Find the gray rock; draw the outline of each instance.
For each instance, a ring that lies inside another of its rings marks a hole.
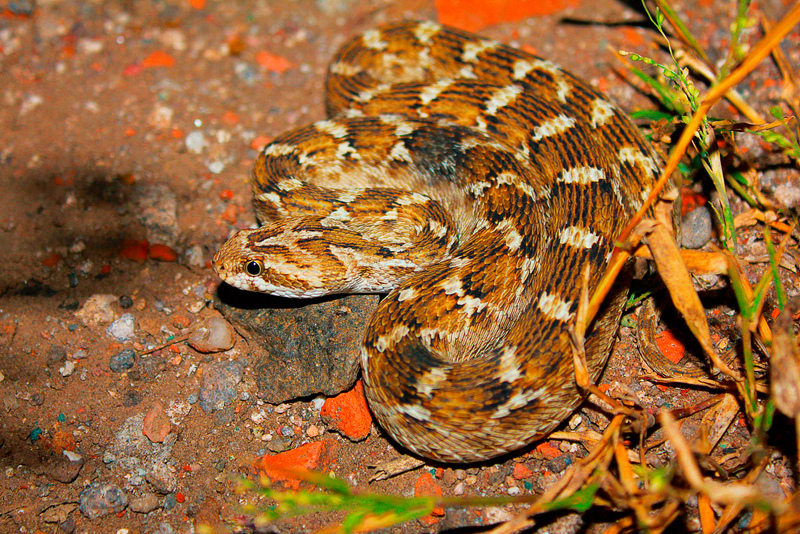
[[[129,313],[125,313],[118,319],[111,323],[106,331],[112,337],[118,341],[124,342],[133,338],[135,334],[135,321],[133,315]]]
[[[123,490],[114,484],[99,482],[93,482],[82,491],[79,498],[79,507],[82,513],[90,519],[95,519],[110,514],[119,512],[125,509],[127,505],[127,496]]]
[[[236,385],[242,380],[243,370],[241,364],[231,361],[213,363],[204,369],[203,380],[199,394],[200,407],[207,413],[221,410],[226,406],[230,405],[236,397]]]
[[[374,295],[355,295],[329,300],[311,302],[277,298],[237,290],[224,284],[215,296],[214,305],[249,343],[257,385],[264,401],[275,404],[302,397],[320,394],[331,396],[351,388],[358,374],[360,346],[365,328],[380,299]]]
[[[167,465],[161,462],[153,462],[148,468],[145,477],[147,481],[157,493],[166,494],[174,492],[177,487],[177,477],[176,473],[169,469]]]
[[[713,235],[713,228],[711,214],[710,210],[706,206],[701,206],[693,210],[683,217],[682,226],[681,243],[683,247],[691,249],[698,249],[702,247],[710,241]]]
[[[177,244],[179,229],[177,214],[177,199],[175,193],[165,184],[143,184],[136,189],[136,201],[140,220],[147,230],[146,239],[153,244],[161,244],[173,247]]]
[[[109,366],[112,371],[120,373],[130,370],[134,367],[136,360],[135,352],[131,349],[123,349],[122,351],[112,356],[109,361]]]

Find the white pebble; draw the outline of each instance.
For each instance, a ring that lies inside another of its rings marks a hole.
[[[199,131],[195,131],[190,133],[186,136],[185,143],[188,150],[193,153],[197,154],[201,154],[206,145],[205,137],[203,133]]]
[[[135,323],[133,315],[129,313],[123,314],[123,315],[109,326],[106,331],[110,336],[119,341],[128,341],[134,337],[135,329]]]

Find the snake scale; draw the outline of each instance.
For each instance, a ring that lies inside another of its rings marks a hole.
[[[361,349],[362,371],[368,404],[382,427],[400,444],[422,456],[446,462],[482,461],[517,449],[549,433],[577,407],[583,397],[575,383],[568,328],[575,317],[584,267],[591,266],[590,290],[597,285],[625,220],[642,204],[657,177],[659,163],[651,147],[624,113],[585,83],[551,63],[501,43],[429,22],[401,22],[370,30],[344,44],[330,65],[326,85],[328,119],[284,133],[267,145],[255,163],[251,179],[256,213],[262,227],[237,232],[216,254],[213,266],[223,280],[238,288],[292,298],[306,298],[339,293],[386,293],[368,324]],[[611,295],[585,339],[591,379],[596,381],[608,356],[626,294],[624,288]]]

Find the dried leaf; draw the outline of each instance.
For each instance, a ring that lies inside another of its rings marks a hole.
[[[792,315],[789,305],[778,316],[773,325],[773,351],[770,370],[772,393],[776,407],[787,416],[797,419],[800,414],[800,349],[792,331]]]
[[[738,374],[720,360],[713,347],[710,331],[702,304],[693,286],[691,277],[682,258],[674,238],[669,228],[669,223],[660,221],[669,221],[669,209],[667,205],[659,210],[659,224],[654,225],[648,237],[648,244],[660,275],[666,286],[676,307],[682,314],[688,326],[703,349],[721,372],[739,381]]]

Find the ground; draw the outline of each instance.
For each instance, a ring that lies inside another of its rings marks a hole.
[[[282,131],[324,118],[323,78],[330,57],[345,40],[377,24],[401,18],[436,19],[453,10],[424,1],[173,1],[97,0],[10,2],[0,9],[0,309],[0,466],[0,532],[189,532],[200,519],[219,525],[240,516],[240,497],[233,492],[237,478],[251,474],[253,462],[261,455],[326,440],[326,470],[362,490],[410,495],[427,472],[446,495],[506,495],[541,491],[587,450],[580,444],[554,439],[495,465],[429,468],[371,484],[371,466],[400,456],[375,425],[365,441],[352,442],[332,432],[320,415],[321,400],[306,399],[277,406],[266,403],[254,376],[257,363],[241,338],[230,351],[202,352],[180,340],[218,312],[212,304],[220,283],[209,266],[214,252],[234,230],[254,225],[247,178],[258,149]],[[630,111],[655,105],[618,75],[612,49],[664,56],[649,45],[656,36],[638,5],[598,0],[574,0],[553,13],[509,21],[492,19],[481,33],[545,56],[593,83]],[[660,386],[641,380],[641,364],[628,326],[624,326],[603,380],[612,390],[633,391],[648,408],[688,405],[705,395],[703,391]],[[722,58],[734,7],[725,3],[685,2],[676,5],[704,47]],[[437,530],[502,519],[512,512],[493,508],[480,514],[462,510],[400,528],[396,532]],[[777,102],[780,92],[778,69],[768,63],[740,88],[762,112]],[[328,525],[333,518],[318,515],[280,525],[278,532],[305,532]],[[776,184],[770,192],[799,204],[796,174]],[[570,427],[601,429],[607,419],[588,410],[570,421]],[[743,443],[745,421],[741,417],[725,440],[731,452]],[[795,68],[800,62],[797,30],[784,48]],[[761,7],[775,21],[789,5],[774,0]],[[216,411],[204,390],[232,390]],[[775,486],[792,489],[788,471],[773,471]],[[124,495],[129,507],[114,507]]]

